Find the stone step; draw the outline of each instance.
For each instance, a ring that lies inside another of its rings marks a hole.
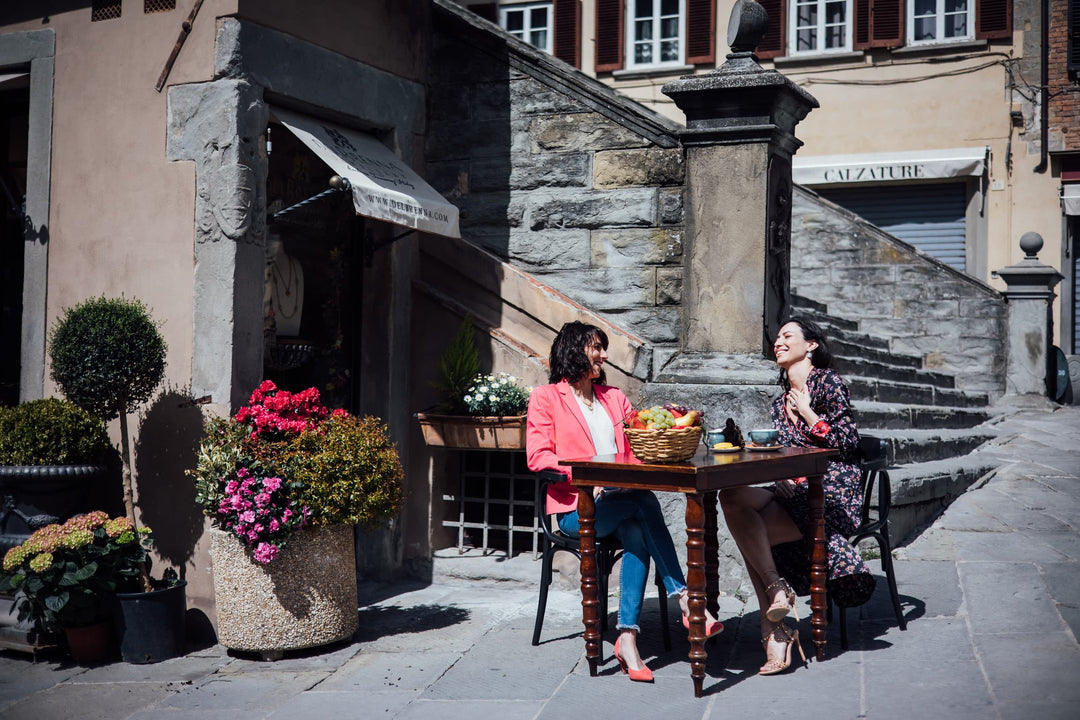
[[[881,403],[896,403],[916,405],[943,406],[951,406],[968,408],[977,407],[986,407],[990,402],[984,393],[971,393],[959,390],[935,387],[928,385],[882,380],[873,377],[849,376],[844,378],[848,385],[854,401],[873,401]]]
[[[988,409],[884,403],[869,401],[858,401],[853,403],[858,427],[867,429],[868,434],[874,434],[871,428],[894,429],[948,429],[973,428],[994,416]]]
[[[840,337],[830,338],[830,347],[837,358],[846,358],[855,361],[866,361],[880,364],[911,369],[921,369],[923,364],[921,357],[894,353],[889,349],[884,341],[878,346],[869,342],[859,342]]]
[[[935,387],[953,389],[955,385],[955,378],[947,374],[921,370],[910,366],[902,366],[874,361],[862,358],[841,357],[834,357],[834,366],[843,376],[848,374],[874,377],[879,379],[910,383],[931,385]]]
[[[858,323],[829,314],[827,305],[800,295],[792,294],[791,299],[793,314],[807,317],[820,324],[824,322],[835,328],[858,331]]]
[[[997,435],[994,431],[985,427],[962,429],[889,429],[860,427],[860,433],[885,439],[888,449],[889,464],[904,465],[949,459],[966,455]]]
[[[894,546],[900,546],[909,541],[937,518],[952,501],[995,469],[995,465],[976,453],[955,458],[910,464],[888,469],[891,485],[893,502],[889,525]]]

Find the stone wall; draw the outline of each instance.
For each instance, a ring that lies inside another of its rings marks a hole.
[[[427,147],[428,177],[434,186],[461,209],[461,235],[649,343],[664,345],[677,343],[682,269],[684,163],[673,123],[636,105],[553,58],[459,17],[437,13]]]
[[[791,279],[792,292],[828,305],[829,314],[858,321],[862,332],[887,339],[891,351],[922,356],[925,369],[954,374],[957,389],[986,393],[992,402],[1005,392],[1007,312],[1003,297],[994,289],[927,256],[805,188],[796,188],[793,200]]]

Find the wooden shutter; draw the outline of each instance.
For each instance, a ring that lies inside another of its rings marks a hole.
[[[756,55],[760,58],[772,58],[786,55],[787,0],[758,0],[768,14],[768,28],[765,35],[755,51]]]
[[[575,67],[580,67],[580,5],[579,0],[553,0],[553,27],[554,35],[553,40],[554,56]]]
[[[1011,38],[1012,32],[1012,0],[976,0],[976,31],[975,35],[977,39],[988,39]]]
[[[498,10],[497,3],[487,3],[489,4],[471,5],[467,8],[478,16],[499,25]]]
[[[1072,74],[1080,73],[1080,0],[1069,0],[1067,12],[1067,71]],[[1077,328],[1080,329],[1080,316],[1076,316]],[[1080,288],[1077,288],[1077,297],[1080,298]],[[1064,180],[1064,166],[1061,173]]]
[[[716,60],[716,40],[715,36],[716,18],[716,0],[687,0],[686,35],[687,39],[686,58],[686,64],[713,64]]]
[[[854,0],[854,19],[853,48],[859,50],[874,47],[901,47],[904,43],[904,26],[905,8],[903,0]]]
[[[596,72],[608,72],[620,69],[624,66],[624,29],[625,25],[623,0],[596,0]]]

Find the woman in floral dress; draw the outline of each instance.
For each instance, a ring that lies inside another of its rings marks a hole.
[[[810,320],[795,319],[783,325],[773,346],[783,391],[773,402],[770,411],[782,445],[801,447],[834,448],[841,450],[841,456],[830,460],[824,481],[825,501],[824,515],[828,558],[828,592],[841,606],[861,605],[873,591],[874,579],[861,557],[846,538],[860,523],[863,497],[858,459],[859,436],[852,416],[848,389],[831,365],[831,356],[822,330]],[[794,607],[796,593],[807,594],[809,587],[809,519],[806,479],[775,482],[771,488],[749,487],[721,491],[720,498],[728,528],[740,549],[759,602],[766,661],[759,673],[765,675],[780,673],[791,665],[792,644],[802,653],[797,630],[790,630],[783,621]]]

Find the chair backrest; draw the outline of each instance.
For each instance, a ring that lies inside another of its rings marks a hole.
[[[565,482],[563,475],[554,471],[545,470],[538,473],[540,480],[536,502],[536,511],[538,521],[543,533],[550,543],[561,544],[567,539],[562,536],[556,537],[552,531],[550,517],[546,509],[547,487],[554,482]]]
[[[860,465],[862,471],[863,499],[861,518],[862,526],[859,531],[875,532],[887,522],[891,503],[891,482],[886,468],[888,463],[886,440],[871,436],[861,436],[860,440],[859,453],[861,458]],[[871,524],[870,513],[875,496],[877,502],[877,517]]]

